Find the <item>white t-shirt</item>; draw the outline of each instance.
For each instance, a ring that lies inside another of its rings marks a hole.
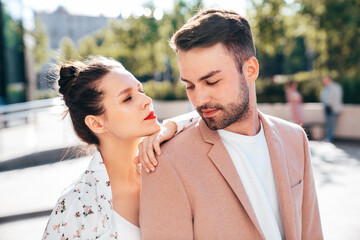
[[[270,157],[262,125],[260,132],[254,136],[249,136],[238,134],[224,130],[217,130],[231,158],[244,186],[263,233],[266,239],[276,240],[284,237],[279,205],[275,183],[270,158]]]
[[[141,238],[141,233],[140,228],[134,225],[128,221],[120,215],[115,211],[113,211],[113,215],[116,227],[118,231],[118,235],[119,233],[118,239],[131,240],[140,240]]]

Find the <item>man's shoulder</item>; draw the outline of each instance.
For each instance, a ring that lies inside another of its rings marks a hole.
[[[302,127],[299,125],[280,118],[275,116],[264,114],[262,114],[265,119],[273,129],[274,130],[279,133],[287,134],[290,133],[293,135],[297,135],[302,136],[304,131]]]
[[[201,145],[203,142],[201,132],[199,126],[199,122],[197,122],[185,129],[181,132],[168,141],[161,145],[162,151],[166,152],[181,151],[185,149],[189,149],[192,146],[197,145]]]
[[[307,135],[303,128],[299,125],[276,117],[267,115],[266,118],[267,124],[270,125],[270,131],[274,132],[275,136],[279,140],[283,150],[286,155],[288,159],[291,159],[291,161],[287,161],[288,166],[296,172],[296,169],[302,169],[304,162],[305,157],[304,153],[306,153],[308,148],[308,140]],[[271,142],[268,144],[279,144],[277,143]]]

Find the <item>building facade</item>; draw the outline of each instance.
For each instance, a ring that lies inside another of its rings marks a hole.
[[[102,28],[108,26],[109,22],[109,18],[102,16],[97,17],[77,15],[73,15],[67,12],[65,8],[60,6],[54,12],[48,13],[36,13],[36,18],[40,20],[41,23],[44,27],[49,40],[50,48],[54,50],[61,48],[61,42],[64,37],[68,37],[76,44],[84,37],[98,31]]]

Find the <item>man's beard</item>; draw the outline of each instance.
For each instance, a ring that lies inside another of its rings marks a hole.
[[[196,109],[199,114],[202,118],[208,127],[212,130],[216,130],[223,129],[236,122],[246,119],[248,115],[249,111],[249,91],[247,86],[245,82],[242,82],[240,88],[239,100],[236,102],[230,103],[225,106],[218,104],[205,104],[197,108]],[[204,109],[210,109],[219,110],[219,113],[223,113],[219,116],[215,117],[204,117],[202,110]]]

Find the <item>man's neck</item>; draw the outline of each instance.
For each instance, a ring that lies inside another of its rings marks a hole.
[[[259,116],[257,111],[255,108],[255,111],[250,111],[246,119],[241,120],[232,124],[224,129],[224,130],[248,136],[253,136],[257,134],[260,130],[261,128]]]

